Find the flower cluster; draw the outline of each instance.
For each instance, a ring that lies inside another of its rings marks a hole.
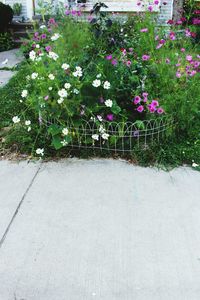
[[[163,108],[159,106],[159,102],[156,100],[149,100],[148,97],[148,93],[143,91],[142,96],[136,95],[132,101],[133,101],[133,104],[137,106],[136,111],[137,109],[137,112],[141,113],[145,111],[147,111],[151,113],[156,113],[160,115],[164,113],[164,109]]]

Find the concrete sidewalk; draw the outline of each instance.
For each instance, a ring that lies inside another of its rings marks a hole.
[[[156,300],[200,300],[200,173],[187,168],[181,168],[168,172],[134,166],[122,161],[104,160],[82,160],[71,159],[55,163],[29,163],[25,162],[15,163],[0,161],[0,168],[0,300]]]

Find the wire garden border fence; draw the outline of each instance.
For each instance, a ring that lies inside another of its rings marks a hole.
[[[143,149],[148,149],[151,145],[161,143],[164,137],[166,137],[167,133],[171,133],[174,124],[173,119],[165,116],[155,119],[151,120],[137,121],[133,123],[129,122],[122,123],[112,122],[104,122],[86,121],[82,120],[81,125],[77,126],[73,125],[71,122],[67,122],[66,125],[72,138],[70,142],[66,145],[72,149],[90,149],[124,154],[133,152],[135,146],[140,147]],[[108,136],[102,138],[104,132]],[[94,139],[94,135],[96,135],[96,140]],[[51,121],[50,124],[55,123]]]

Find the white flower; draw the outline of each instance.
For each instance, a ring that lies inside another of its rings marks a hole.
[[[74,94],[78,94],[77,95],[79,94],[79,90],[77,89],[75,89],[73,90]]]
[[[43,148],[39,148],[36,150],[36,154],[39,155],[43,156],[44,154],[44,149]]]
[[[105,133],[105,129],[102,124],[101,126],[100,124],[99,131],[101,134]]]
[[[41,24],[40,29],[42,29],[46,28],[46,25],[42,25]]]
[[[96,78],[97,76],[97,78],[101,78],[102,75],[101,74],[97,74]]]
[[[101,123],[103,120],[102,116],[98,115],[97,114],[97,118]]]
[[[51,38],[52,41],[56,41],[59,37],[60,39],[60,34],[59,33],[55,33]]]
[[[29,53],[29,57],[33,62],[35,60],[36,56],[35,50],[34,52],[33,50]]]
[[[95,87],[99,87],[101,84],[101,80],[96,79],[96,80],[93,81],[92,85]]]
[[[64,98],[68,96],[68,94],[66,90],[64,89],[62,89],[58,91],[58,95],[62,98]]]
[[[59,57],[56,53],[51,51],[50,53],[49,51],[48,57],[51,58],[56,61]]]
[[[68,128],[63,128],[62,133],[64,136],[67,136],[69,132]]]
[[[32,73],[31,77],[33,80],[37,78],[38,77],[38,73]]]
[[[70,83],[65,83],[64,87],[66,88],[64,89],[70,89],[71,85]]]
[[[20,118],[18,116],[14,116],[12,119],[13,123],[15,123],[15,124],[20,122]]]
[[[51,91],[52,91],[53,87],[49,87],[48,90]]]
[[[23,90],[21,94],[22,98],[26,98],[28,94],[28,91],[27,90]]]
[[[194,167],[195,168],[199,166],[198,164],[194,163],[193,162],[192,167]]]
[[[41,57],[37,57],[36,60],[37,62],[42,60],[42,58]]]
[[[27,130],[29,133],[31,131],[31,127],[29,126]]]
[[[65,140],[64,140],[60,142],[62,143],[61,144],[64,146],[68,145],[68,142]]]
[[[97,134],[93,134],[92,137],[92,139],[98,141],[99,139],[99,135]]]
[[[77,66],[76,69],[78,71],[82,71],[82,68],[79,66]]]
[[[64,100],[64,98],[61,98],[57,100],[58,104],[62,104]]]
[[[62,65],[62,69],[66,70],[70,68],[70,65],[66,63],[65,63],[63,64]]]
[[[109,136],[109,134],[105,133],[104,134],[103,132],[102,137],[104,140],[108,140]]]
[[[73,76],[76,77],[82,77],[83,74],[82,69],[78,69],[77,71],[77,68],[75,72],[73,72]],[[80,67],[75,67],[78,68]]]
[[[56,77],[52,74],[49,74],[48,78],[51,80],[54,80],[55,78]]]
[[[39,49],[40,47],[39,43],[38,45],[37,43],[35,47]]]
[[[111,82],[105,81],[104,83],[104,87],[103,85],[104,89],[110,89],[111,84],[109,83]]]
[[[105,101],[105,105],[108,107],[112,107],[113,103],[113,101],[109,99]]]
[[[31,125],[31,121],[30,120],[26,120],[25,123],[26,126],[30,126]]]

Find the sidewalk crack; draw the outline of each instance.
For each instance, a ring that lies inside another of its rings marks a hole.
[[[12,225],[22,205],[27,195],[35,180],[41,168],[41,164],[40,164],[36,172],[27,188],[22,197],[12,217],[9,224],[8,225],[1,239],[0,240],[0,250],[2,246]]]

